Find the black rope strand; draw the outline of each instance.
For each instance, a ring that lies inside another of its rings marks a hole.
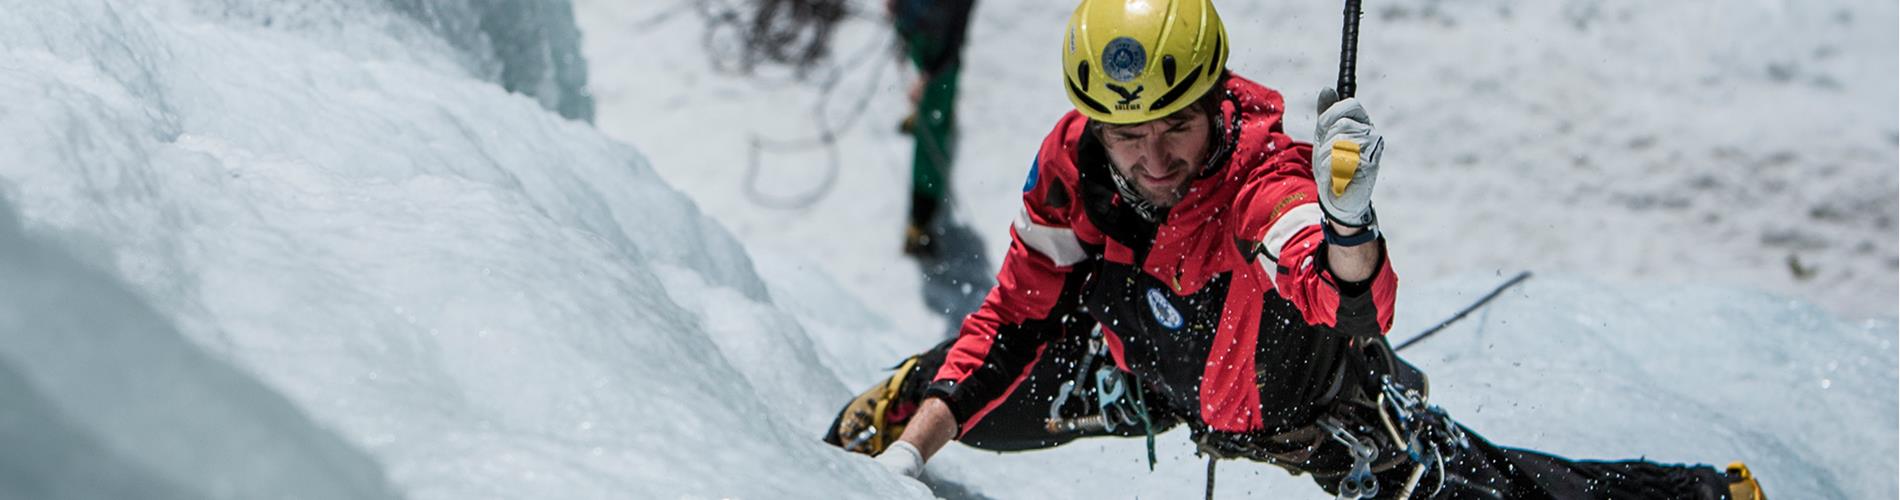
[[[1449,318],[1444,320],[1407,340],[1394,348],[1394,351],[1402,350],[1409,346],[1419,342],[1441,331],[1453,323],[1461,319],[1490,301],[1507,289],[1516,285],[1530,278],[1532,274],[1529,270],[1518,273],[1512,278],[1501,284],[1487,294]]]
[[[1214,500],[1216,464],[1218,459],[1214,455],[1210,453],[1208,459],[1205,482],[1206,486],[1205,500]]]
[[[821,70],[831,54],[832,35],[838,23],[848,19],[866,20],[882,24],[888,22],[883,14],[848,4],[846,0],[689,0],[705,26],[701,41],[715,69],[732,74],[757,76],[760,69],[770,66],[783,66],[791,69],[791,77],[777,83],[802,82]],[[671,17],[670,13],[662,13],[656,20]]]

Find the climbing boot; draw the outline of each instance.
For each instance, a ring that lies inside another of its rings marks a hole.
[[[1758,482],[1746,465],[1738,461],[1728,465],[1725,472],[1730,481],[1728,486],[1731,500],[1767,500]]]
[[[905,400],[902,396],[906,380],[911,375],[920,359],[914,355],[902,362],[891,376],[855,397],[843,408],[824,438],[825,442],[852,452],[876,456],[901,435],[908,420],[916,411],[918,402]]]
[[[914,111],[900,121],[897,129],[901,134],[914,136],[917,124],[917,115]]]
[[[911,257],[922,258],[934,257],[936,253],[935,239],[929,231],[922,227],[913,224],[907,227],[903,247],[903,252]]]

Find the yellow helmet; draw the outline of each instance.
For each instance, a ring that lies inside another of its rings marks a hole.
[[[1191,104],[1215,85],[1228,57],[1225,29],[1210,0],[1083,0],[1072,15],[1064,41],[1063,60],[1068,96],[1078,111],[1096,121],[1118,124],[1143,122],[1166,116]]]

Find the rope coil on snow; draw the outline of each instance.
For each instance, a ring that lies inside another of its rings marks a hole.
[[[842,0],[683,0],[634,24],[643,29],[662,24],[691,9],[706,25],[701,39],[714,70],[735,75],[743,75],[768,84],[788,85],[812,81],[815,73],[823,76],[816,79],[819,95],[812,112],[816,133],[813,137],[787,140],[767,138],[757,133],[749,134],[743,192],[752,203],[770,208],[797,209],[809,207],[829,193],[839,177],[841,162],[835,140],[855,126],[867,109],[871,98],[882,84],[885,64],[877,67],[842,122],[831,124],[826,111],[841,80],[861,70],[866,61],[878,59],[876,52],[894,47],[894,35],[887,34],[874,40],[840,64],[820,65],[830,54],[831,34],[837,23],[849,17],[883,22],[882,17],[868,14]],[[823,149],[826,160],[818,184],[809,191],[792,195],[767,194],[760,184],[763,156],[767,153],[797,153]],[[771,64],[791,67],[790,76],[762,78],[758,70]]]
[[[843,77],[863,65],[865,61],[875,59],[874,54],[877,50],[891,46],[893,35],[888,34],[870,43],[846,65],[832,67],[828,77],[820,85],[820,93],[812,112],[817,131],[816,137],[807,139],[781,140],[767,139],[756,133],[751,134],[746,172],[743,184],[745,194],[753,203],[771,208],[796,209],[809,207],[828,194],[835,185],[841,169],[840,155],[836,143],[837,137],[855,126],[868,108],[871,98],[882,82],[887,65],[883,64],[876,65],[870,78],[842,122],[834,125],[829,122],[825,112],[837,86]],[[790,196],[769,195],[760,189],[761,153],[769,151],[792,152],[808,151],[821,148],[828,159],[819,184],[806,193]]]

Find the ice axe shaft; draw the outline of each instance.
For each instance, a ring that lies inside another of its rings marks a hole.
[[[1362,15],[1361,0],[1345,0],[1340,66],[1336,89],[1338,96],[1342,99],[1354,97],[1356,93],[1356,53],[1360,19]]]

